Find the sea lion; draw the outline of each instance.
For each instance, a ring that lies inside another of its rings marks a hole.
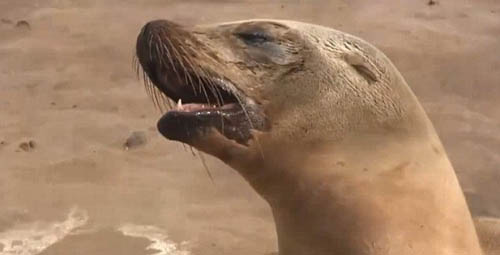
[[[204,26],[184,27],[166,20],[156,20],[146,24],[138,35],[136,47],[137,59],[144,72],[148,91],[159,104],[163,97],[176,101],[178,106],[163,114],[156,127],[168,139],[183,142],[218,158],[239,172],[270,205],[276,225],[280,255],[321,255],[325,254],[380,255],[448,254],[478,255],[482,253],[472,219],[457,178],[431,122],[404,79],[388,58],[372,45],[354,36],[322,26],[282,20],[249,20]]]

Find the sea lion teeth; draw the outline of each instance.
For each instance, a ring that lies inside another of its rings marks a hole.
[[[177,109],[179,110],[183,110],[182,99],[179,99],[177,103]]]

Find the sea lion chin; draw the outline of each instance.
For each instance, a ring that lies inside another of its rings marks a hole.
[[[159,105],[166,98],[178,103],[158,121],[158,130],[168,139],[183,142],[220,159],[238,171],[271,206],[277,230],[280,255],[315,255],[338,254],[367,255],[463,254],[474,255],[482,254],[469,210],[454,171],[432,124],[405,80],[387,57],[372,45],[356,37],[330,28],[293,21],[275,20],[248,20],[204,26],[184,27],[169,21],[159,20],[146,23],[137,39],[136,54],[146,78],[147,91]]]

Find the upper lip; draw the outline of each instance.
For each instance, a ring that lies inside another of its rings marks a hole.
[[[242,93],[237,90],[231,81],[219,77],[215,78],[208,76],[201,76],[193,74],[188,71],[181,71],[178,78],[172,71],[168,71],[164,74],[160,74],[167,76],[162,78],[157,78],[153,76],[149,75],[155,85],[160,90],[169,98],[175,102],[182,100],[183,103],[202,104],[211,107],[221,107],[228,104],[240,104],[243,98]]]
[[[192,62],[199,62],[191,60],[191,49],[185,46],[185,40],[195,42],[196,40],[177,25],[168,21],[159,20],[146,23],[141,31],[137,39],[136,55],[143,70],[148,75],[143,78],[152,83],[146,85],[153,85],[166,96],[176,102],[180,99],[185,103],[192,103],[205,104],[213,106],[221,106],[228,103],[239,103],[244,97],[228,79],[209,69],[208,69]],[[153,93],[157,97],[162,95],[157,94],[151,86],[148,86],[148,92]],[[182,34],[186,39],[180,40],[176,35]]]
[[[225,104],[234,103],[241,103],[246,98],[241,91],[237,90],[233,83],[228,79],[210,70],[205,69],[201,70],[200,66],[195,68],[186,64],[181,64],[174,60],[170,62],[164,60],[159,62],[157,59],[163,56],[155,56],[150,50],[142,51],[138,50],[137,55],[140,65],[147,76],[144,76],[148,91],[156,102],[158,96],[154,90],[150,85],[153,85],[166,96],[175,102],[181,99],[185,103],[190,103],[205,104],[219,107]]]

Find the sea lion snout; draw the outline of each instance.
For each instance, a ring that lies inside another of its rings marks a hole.
[[[207,130],[216,129],[225,137],[241,144],[247,144],[252,137],[250,130],[254,129],[261,130],[265,128],[266,121],[262,111],[252,98],[245,93],[242,80],[247,76],[236,73],[234,62],[230,62],[231,54],[231,44],[218,41],[211,41],[210,36],[218,33],[217,29],[196,27],[188,29],[168,20],[154,20],[145,24],[137,37],[136,52],[138,62],[142,68],[147,91],[158,105],[169,104],[169,110],[158,122],[157,128],[165,138],[191,144],[195,143],[206,136]],[[171,107],[172,102],[168,100],[174,101],[176,107]],[[226,58],[219,58],[222,54]]]
[[[174,27],[178,27],[179,25],[171,21],[162,19],[157,19],[159,20],[153,20],[148,22],[144,25],[142,29],[144,32],[148,32],[159,28]]]
[[[137,38],[136,51],[138,59],[142,67],[152,79],[158,79],[161,77],[152,77],[158,72],[157,67],[165,68],[165,60],[178,62],[177,58],[181,58],[180,54],[184,54],[184,51],[189,51],[188,47],[183,47],[180,49],[181,42],[177,39],[181,38],[185,44],[188,39],[194,39],[188,32],[184,31],[181,26],[173,22],[166,20],[155,20],[146,23],[142,28]]]
[[[174,22],[167,20],[159,19],[157,20],[149,21],[143,26],[141,30],[140,35],[147,37],[153,35],[151,34],[155,34],[162,33],[162,36],[169,36],[169,33],[182,30],[182,26]]]

